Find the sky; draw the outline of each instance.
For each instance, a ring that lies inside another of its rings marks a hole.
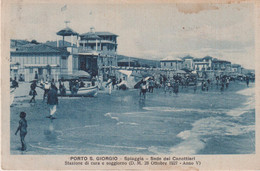
[[[40,42],[45,42],[49,40],[57,40],[56,32],[66,27],[65,26],[64,20],[70,20],[68,26],[80,34],[88,32],[92,26],[97,31],[108,31],[118,35],[118,54],[149,59],[162,59],[169,56],[176,58],[188,55],[196,57],[203,57],[208,55],[217,58],[231,61],[233,63],[242,64],[245,68],[254,69],[255,53],[255,39],[254,8],[253,4],[246,3],[236,4],[176,4],[172,3],[156,4],[152,3],[148,4],[92,4],[48,4],[13,4],[11,8],[10,18],[11,38],[18,39],[36,40]],[[62,11],[61,9],[64,5],[68,6]]]

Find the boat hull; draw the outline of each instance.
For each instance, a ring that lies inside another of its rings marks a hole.
[[[74,97],[95,97],[97,95],[98,91],[98,87],[97,86],[93,87],[87,87],[79,88],[79,90],[77,91],[78,92],[73,94],[70,90],[66,90],[66,94],[60,94],[59,92],[58,96]]]
[[[15,88],[11,88],[10,91],[10,104],[11,106],[14,100],[15,94],[14,90],[15,92]]]

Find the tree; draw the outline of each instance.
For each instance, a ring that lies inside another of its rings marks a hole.
[[[35,40],[32,40],[31,43],[35,44],[39,44],[40,43]]]

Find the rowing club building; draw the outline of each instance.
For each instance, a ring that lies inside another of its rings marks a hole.
[[[12,39],[10,46],[10,57],[11,61],[10,66],[10,75],[12,79],[21,77],[26,81],[32,81],[37,73],[39,79],[47,80],[53,79],[57,80],[68,74],[72,74],[76,71],[83,70],[89,73],[93,76],[101,76],[105,78],[109,75],[114,74],[111,68],[117,65],[117,37],[119,36],[109,32],[95,32],[95,28],[91,28],[89,32],[83,34],[79,34],[70,28],[67,27],[56,33],[63,40],[52,41],[48,41],[45,43],[39,43],[35,41],[16,40]]]

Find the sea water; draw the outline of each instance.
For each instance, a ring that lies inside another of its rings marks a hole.
[[[138,90],[132,91],[113,91],[112,95],[102,94],[95,98],[59,98],[60,102],[57,112],[57,119],[51,121],[43,117],[48,114],[48,106],[43,104],[39,101],[27,111],[28,129],[28,134],[26,138],[28,149],[26,154],[115,154],[123,155],[126,154],[174,154],[178,155],[195,154],[250,154],[255,153],[255,109],[254,86],[238,91],[232,91],[232,83],[228,90],[223,93],[213,90],[195,93],[182,90],[178,95],[173,95],[156,89],[154,93],[148,93],[146,99],[140,99]],[[11,109],[11,134],[15,131],[19,119],[17,113],[21,110],[27,110],[18,106]],[[19,138],[11,135],[11,154],[19,154]]]

